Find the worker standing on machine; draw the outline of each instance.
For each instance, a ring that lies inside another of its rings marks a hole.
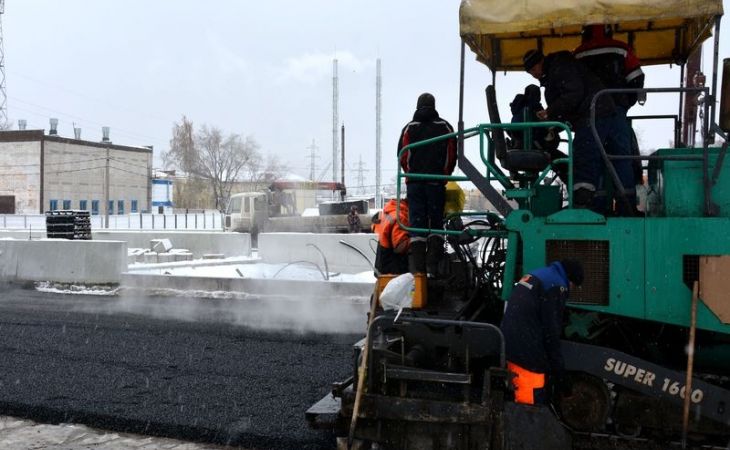
[[[544,56],[539,49],[527,51],[523,58],[524,68],[545,87],[545,98],[548,108],[536,113],[539,120],[561,121],[569,123],[574,133],[573,148],[573,169],[574,173],[573,200],[574,206],[580,208],[590,208],[601,214],[606,214],[608,205],[605,198],[594,198],[598,188],[602,187],[603,162],[599,149],[599,145],[594,138],[590,122],[590,106],[595,94],[604,88],[603,83],[586,65],[576,60],[570,51],[561,51]],[[595,111],[596,115],[595,128],[608,155],[629,155],[631,146],[630,141],[630,133],[626,120],[618,114],[613,99],[606,95],[597,98]],[[622,215],[633,215],[635,202],[635,183],[631,162],[625,159],[612,161],[622,186],[627,192],[630,208],[623,206],[621,211]]]
[[[583,267],[577,260],[565,259],[532,271],[523,277],[514,287],[507,303],[501,326],[505,341],[507,367],[514,375],[512,382],[515,389],[515,402],[527,404],[547,404],[551,390],[565,386],[563,377],[564,365],[560,341],[563,327],[563,311],[571,288],[583,282]]]
[[[402,274],[408,272],[408,252],[410,244],[408,233],[398,224],[398,215],[402,224],[408,227],[408,202],[404,198],[400,202],[400,211],[397,215],[397,199],[391,199],[382,210],[372,217],[372,230],[378,237],[375,265],[376,274]]]
[[[635,88],[644,88],[645,75],[641,67],[641,62],[632,49],[628,44],[613,38],[613,29],[611,25],[605,24],[594,24],[583,27],[581,33],[581,44],[573,51],[575,58],[586,64],[592,72],[600,78],[606,88],[617,89]],[[646,94],[628,93],[621,93],[612,95],[618,111],[627,122],[631,135],[631,155],[640,155],[638,141],[627,117],[628,110],[641,98],[643,104]],[[643,184],[643,172],[641,160],[634,160],[632,166],[636,183],[640,185]]]
[[[412,227],[433,230],[442,230],[445,198],[445,181],[413,179],[406,178],[407,192],[409,203],[409,221]],[[400,156],[400,164],[404,173],[451,175],[456,165],[456,140],[452,137],[404,151]],[[398,144],[398,154],[407,145],[426,140],[454,132],[453,127],[445,120],[440,117],[435,107],[435,97],[429,93],[423,93],[418,97],[416,110],[412,120],[402,130]],[[444,241],[442,235],[413,232],[411,236],[410,271],[415,274],[427,273],[435,275],[440,261],[444,253]]]

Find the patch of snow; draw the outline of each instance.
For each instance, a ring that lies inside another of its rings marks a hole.
[[[35,284],[35,289],[40,292],[64,294],[93,295],[100,296],[113,296],[117,294],[119,290],[118,287],[91,285],[90,286],[73,284],[49,282],[39,282]]]

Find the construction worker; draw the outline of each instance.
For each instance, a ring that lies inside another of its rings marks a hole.
[[[454,132],[453,127],[445,120],[440,118],[435,106],[435,97],[429,93],[423,93],[418,98],[413,120],[403,128],[398,142],[398,152],[402,169],[406,173],[451,175],[456,165],[456,141],[453,137],[410,149],[400,152],[405,146]],[[407,195],[409,203],[409,221],[412,227],[433,230],[443,230],[443,220],[446,182],[441,180],[426,180],[407,178]],[[410,271],[415,274],[427,273],[427,265],[431,274],[435,276],[435,271],[444,254],[444,241],[442,235],[423,232],[413,232],[411,236]]]
[[[583,26],[581,34],[582,43],[574,51],[574,56],[589,67],[601,80],[607,89],[644,88],[645,75],[641,67],[641,62],[627,43],[614,39],[612,25],[602,24]],[[645,94],[641,95],[634,93],[612,94],[619,113],[626,119],[628,110],[635,104],[639,98],[645,99]],[[643,172],[640,160],[635,160],[632,164],[635,180],[638,185],[642,185]],[[632,155],[640,155],[638,144],[630,122],[628,122],[632,135],[631,144]]]
[[[574,133],[573,148],[573,205],[579,208],[590,208],[601,214],[608,213],[608,205],[605,197],[594,199],[597,189],[602,188],[604,167],[598,144],[594,138],[590,122],[590,107],[595,94],[605,87],[597,76],[584,64],[575,59],[571,52],[561,51],[544,56],[540,50],[530,50],[523,57],[524,68],[545,87],[545,97],[547,108],[536,113],[539,120],[561,121],[569,123]],[[614,101],[610,96],[604,95],[597,99],[595,109],[595,126],[606,153],[612,155],[629,155],[631,150],[630,133],[627,122],[617,111]],[[621,215],[633,215],[635,200],[635,182],[631,162],[627,160],[614,160],[613,164],[619,179],[628,195],[629,206],[623,205]]]
[[[357,209],[356,205],[352,205],[349,214],[348,212],[347,218],[349,233],[360,233],[362,227],[360,218]]]
[[[565,259],[532,271],[523,277],[514,287],[507,303],[501,326],[505,341],[507,366],[514,376],[512,380],[515,391],[515,402],[527,404],[547,404],[551,388],[564,386],[563,381],[564,364],[560,342],[563,326],[563,311],[571,288],[583,282],[583,269],[581,264],[575,260]]]
[[[628,44],[613,38],[613,30],[611,25],[590,25],[583,27],[581,34],[582,43],[574,51],[575,58],[586,64],[601,80],[606,88],[643,88],[645,76],[642,70],[640,61]],[[612,94],[616,105],[625,112],[637,102],[638,97],[637,93]]]
[[[397,217],[399,217],[402,224],[408,227],[408,202],[404,199],[400,201],[400,212],[396,216],[397,206],[397,199],[391,199],[382,210],[373,216],[371,229],[378,237],[378,243],[375,264],[376,274],[400,274],[408,272],[408,252],[410,241],[408,234],[398,223]]]

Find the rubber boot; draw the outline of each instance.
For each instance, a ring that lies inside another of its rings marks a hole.
[[[444,258],[444,240],[441,235],[429,235],[427,242],[427,250],[426,257],[427,271],[428,275],[437,278],[440,276],[440,266],[441,262]]]
[[[409,264],[409,271],[414,274],[426,274],[426,258],[427,242],[424,240],[415,240],[410,243]]]

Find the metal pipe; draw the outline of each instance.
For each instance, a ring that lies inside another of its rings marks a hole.
[[[691,307],[691,318],[689,334],[689,340],[687,348],[688,355],[685,385],[684,390],[683,418],[682,431],[682,449],[686,448],[687,442],[687,434],[689,423],[690,404],[692,391],[692,380],[694,361],[695,342],[697,313],[697,307],[699,291],[699,285],[697,280],[693,284]]]
[[[705,127],[706,135],[709,143],[713,143],[714,139],[715,133],[710,124],[715,122],[715,115],[717,99],[717,73],[719,58],[720,19],[722,17],[718,16],[715,19],[715,31],[713,53],[713,68],[711,94],[710,98],[708,99],[709,103],[709,117],[706,115]]]
[[[675,140],[674,147],[678,148],[685,143],[682,140],[682,132],[684,120],[683,121],[684,97],[684,92],[679,92],[679,107],[678,116],[679,118],[678,123],[675,127]],[[685,88],[685,63],[683,62],[680,66],[680,88]]]
[[[464,90],[465,68],[465,43],[463,39],[461,41],[460,64],[460,80],[459,103],[458,132],[459,132],[457,144],[457,154],[461,157],[464,152],[464,138],[463,134],[464,128],[463,116],[464,110]]]

